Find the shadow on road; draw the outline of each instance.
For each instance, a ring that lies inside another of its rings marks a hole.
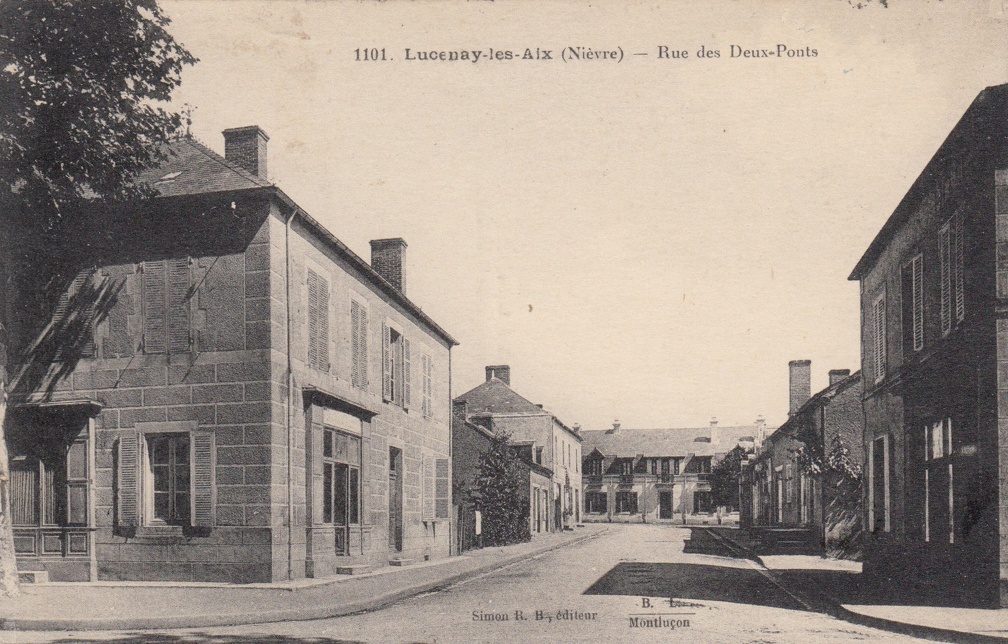
[[[113,644],[179,644],[193,642],[219,644],[243,644],[247,642],[252,642],[270,644],[308,644],[312,643],[327,644],[359,644],[355,640],[339,640],[321,637],[309,637],[301,638],[283,635],[266,634],[250,632],[239,635],[224,635],[199,632],[188,632],[175,635],[140,631],[107,638],[94,639],[83,634],[79,637],[68,637],[51,641],[55,644],[64,644],[86,642],[97,642]]]

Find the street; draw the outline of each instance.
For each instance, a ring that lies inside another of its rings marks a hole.
[[[672,641],[682,639],[705,642],[915,641],[907,637],[853,625],[807,609],[776,585],[748,560],[732,558],[703,532],[673,526],[615,525],[597,538],[541,555],[438,591],[405,600],[383,610],[334,619],[222,628],[152,632],[4,633],[12,642],[61,642],[88,641],[121,642],[264,641],[268,642],[355,641],[461,642]]]

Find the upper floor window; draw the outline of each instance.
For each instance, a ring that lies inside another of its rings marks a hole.
[[[924,329],[923,254],[918,254],[907,264],[903,268],[902,278],[903,324],[903,343],[904,353],[908,355],[913,352],[920,351],[924,348]]]
[[[410,341],[397,330],[385,323],[383,327],[383,400],[399,405],[405,409],[409,409],[411,398],[411,378]]]
[[[965,311],[964,288],[964,240],[963,217],[961,212],[957,212],[939,231],[940,285],[941,309],[940,307],[942,335],[948,334],[956,323],[964,319]]]
[[[627,460],[622,462],[620,466],[620,470],[622,475],[631,475],[633,472],[633,465],[632,461]]]
[[[319,370],[329,372],[329,288],[328,281],[309,268],[307,277],[308,295],[308,358],[309,366]]]
[[[147,354],[172,354],[189,352],[191,347],[190,325],[191,275],[189,257],[143,262],[140,267],[141,275],[142,339],[143,352]]]
[[[433,416],[433,398],[432,394],[433,384],[433,362],[430,355],[423,354],[421,363],[422,381],[422,413],[425,418],[429,418]]]
[[[352,386],[363,389],[368,389],[368,310],[356,300],[351,300],[351,376]]]
[[[886,368],[886,309],[885,294],[884,292],[875,299],[872,308],[872,353],[873,369],[876,383],[880,382],[885,376]]]

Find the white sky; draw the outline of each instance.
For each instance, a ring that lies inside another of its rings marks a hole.
[[[176,37],[202,61],[186,72],[176,100],[195,106],[193,134],[221,153],[225,128],[258,123],[269,135],[269,173],[283,190],[366,260],[370,239],[400,235],[408,242],[407,294],[462,343],[453,352],[453,392],[459,394],[482,381],[484,364],[510,363],[514,389],[585,429],[602,429],[619,417],[624,427],[703,425],[714,415],[723,423],[749,423],[762,413],[774,427],[787,417],[787,360],[812,359],[814,392],[825,386],[829,368],[859,368],[858,285],[846,279],[861,254],[975,95],[987,85],[1008,82],[1008,21],[1002,0],[971,2],[890,0],[891,8],[852,9],[842,0],[709,3],[532,2],[163,2]],[[625,49],[622,64],[544,62],[405,62],[403,50],[550,49],[578,46]],[[729,59],[729,46],[774,47],[816,48],[816,59]],[[384,47],[393,62],[354,62],[357,47]],[[689,50],[689,60],[656,60],[658,45]],[[695,60],[700,45],[722,49],[720,60]]]

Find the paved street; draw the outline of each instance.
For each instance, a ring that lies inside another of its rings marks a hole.
[[[914,641],[906,637],[857,626],[803,609],[798,602],[767,579],[751,562],[724,556],[717,543],[675,526],[615,526],[598,538],[546,554],[379,611],[336,619],[156,633],[4,633],[13,642],[102,640],[107,642],[264,641],[277,643],[325,640],[459,642],[506,641],[667,641],[681,639],[706,642]]]

